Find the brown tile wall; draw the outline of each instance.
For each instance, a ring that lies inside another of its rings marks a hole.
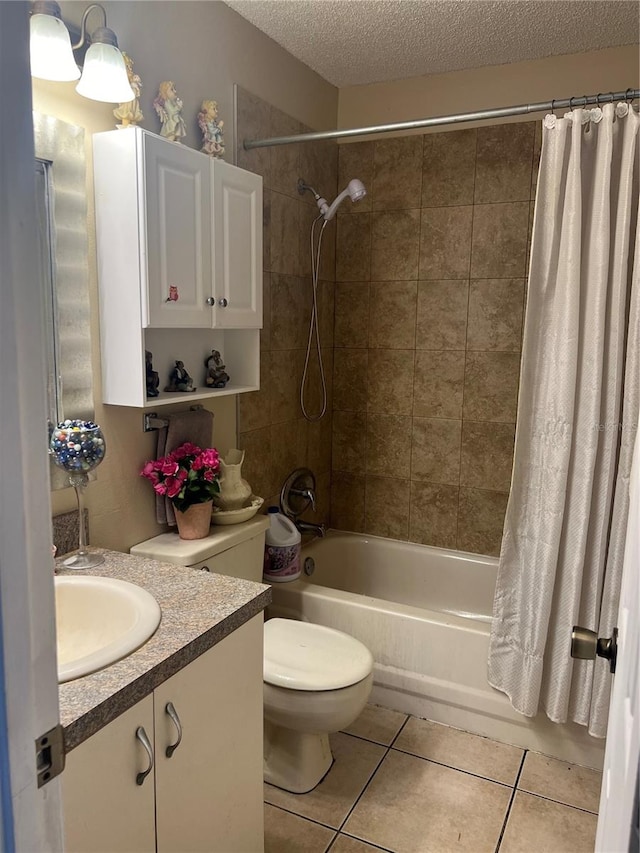
[[[265,497],[266,505],[278,503],[279,491],[288,474],[297,467],[309,467],[316,473],[318,506],[315,514],[308,511],[305,519],[329,522],[332,424],[331,396],[327,415],[318,423],[309,423],[301,415],[299,392],[305,356],[312,300],[309,228],[317,210],[312,194],[300,196],[297,191],[298,177],[303,178],[330,201],[335,196],[337,181],[337,147],[335,143],[311,143],[246,151],[238,146],[237,165],[262,175],[264,191],[264,327],[261,333],[261,391],[239,395],[239,446],[246,451],[243,474],[257,494]],[[270,137],[299,133],[309,129],[271,105],[239,88],[237,108],[237,139]],[[325,228],[318,295],[321,337],[329,394],[332,390],[333,320],[335,277],[335,242],[336,224],[334,220]],[[312,357],[307,398],[310,411],[319,410],[319,373]]]
[[[537,123],[523,123],[339,145],[338,186],[358,176],[370,192],[360,204],[343,206],[337,218],[333,398],[331,522],[333,527],[486,554],[498,554],[511,476],[527,261],[540,140]]]

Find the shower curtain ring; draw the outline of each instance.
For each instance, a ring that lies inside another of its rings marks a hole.
[[[569,107],[572,112],[573,112],[574,108],[573,104],[574,96],[571,96],[569,100]]]
[[[555,99],[552,99],[551,104],[551,112],[554,116],[555,118]]]
[[[634,91],[632,88],[628,88],[625,92],[625,99],[628,100],[630,105],[632,104],[633,100]],[[613,101],[613,96],[612,99]]]

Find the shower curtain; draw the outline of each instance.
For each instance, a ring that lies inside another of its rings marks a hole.
[[[490,685],[506,693],[515,709],[530,717],[542,709],[553,722],[576,721],[600,738],[606,734],[611,677],[606,660],[577,661],[570,658],[570,636],[574,623],[597,631],[599,636],[609,636],[616,623],[627,519],[630,466],[640,404],[640,239],[638,228],[639,115],[626,104],[608,104],[601,109],[578,109],[560,119],[549,115],[543,121],[543,142],[535,210],[522,359],[512,486],[507,509],[495,597],[488,672]]]

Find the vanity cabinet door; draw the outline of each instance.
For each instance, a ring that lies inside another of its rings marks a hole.
[[[148,696],[69,753],[61,779],[63,802],[65,853],[151,853],[155,851],[154,778],[153,770],[139,786],[136,781],[137,774],[144,772],[150,766],[147,753],[136,736],[137,727],[142,726],[153,744],[153,696]]]
[[[218,160],[212,160],[213,261],[214,326],[218,328],[238,329],[262,328],[262,271],[263,261],[262,240],[263,224],[262,201],[262,177]]]
[[[212,309],[206,300],[212,296],[211,240],[212,228],[209,158],[182,145],[145,133],[144,137],[144,204],[146,220],[146,239],[147,285],[146,290],[147,326],[154,328],[210,328],[212,324]]]
[[[262,692],[263,688],[262,617],[260,613],[157,688],[154,695],[156,754],[157,853],[192,853],[199,850],[208,853],[258,853],[263,850],[263,803]],[[179,732],[167,709],[170,702],[179,719],[183,737],[169,758],[165,751],[178,741]]]

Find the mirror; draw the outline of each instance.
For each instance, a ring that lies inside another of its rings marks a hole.
[[[83,128],[73,126],[50,116],[34,113],[35,162],[38,216],[38,232],[36,246],[41,258],[43,274],[42,295],[48,338],[46,344],[48,359],[47,371],[48,417],[53,423],[66,418],[92,419],[94,415],[91,355],[87,226],[86,172]],[[52,488],[68,488],[68,478],[52,464],[51,473]]]

